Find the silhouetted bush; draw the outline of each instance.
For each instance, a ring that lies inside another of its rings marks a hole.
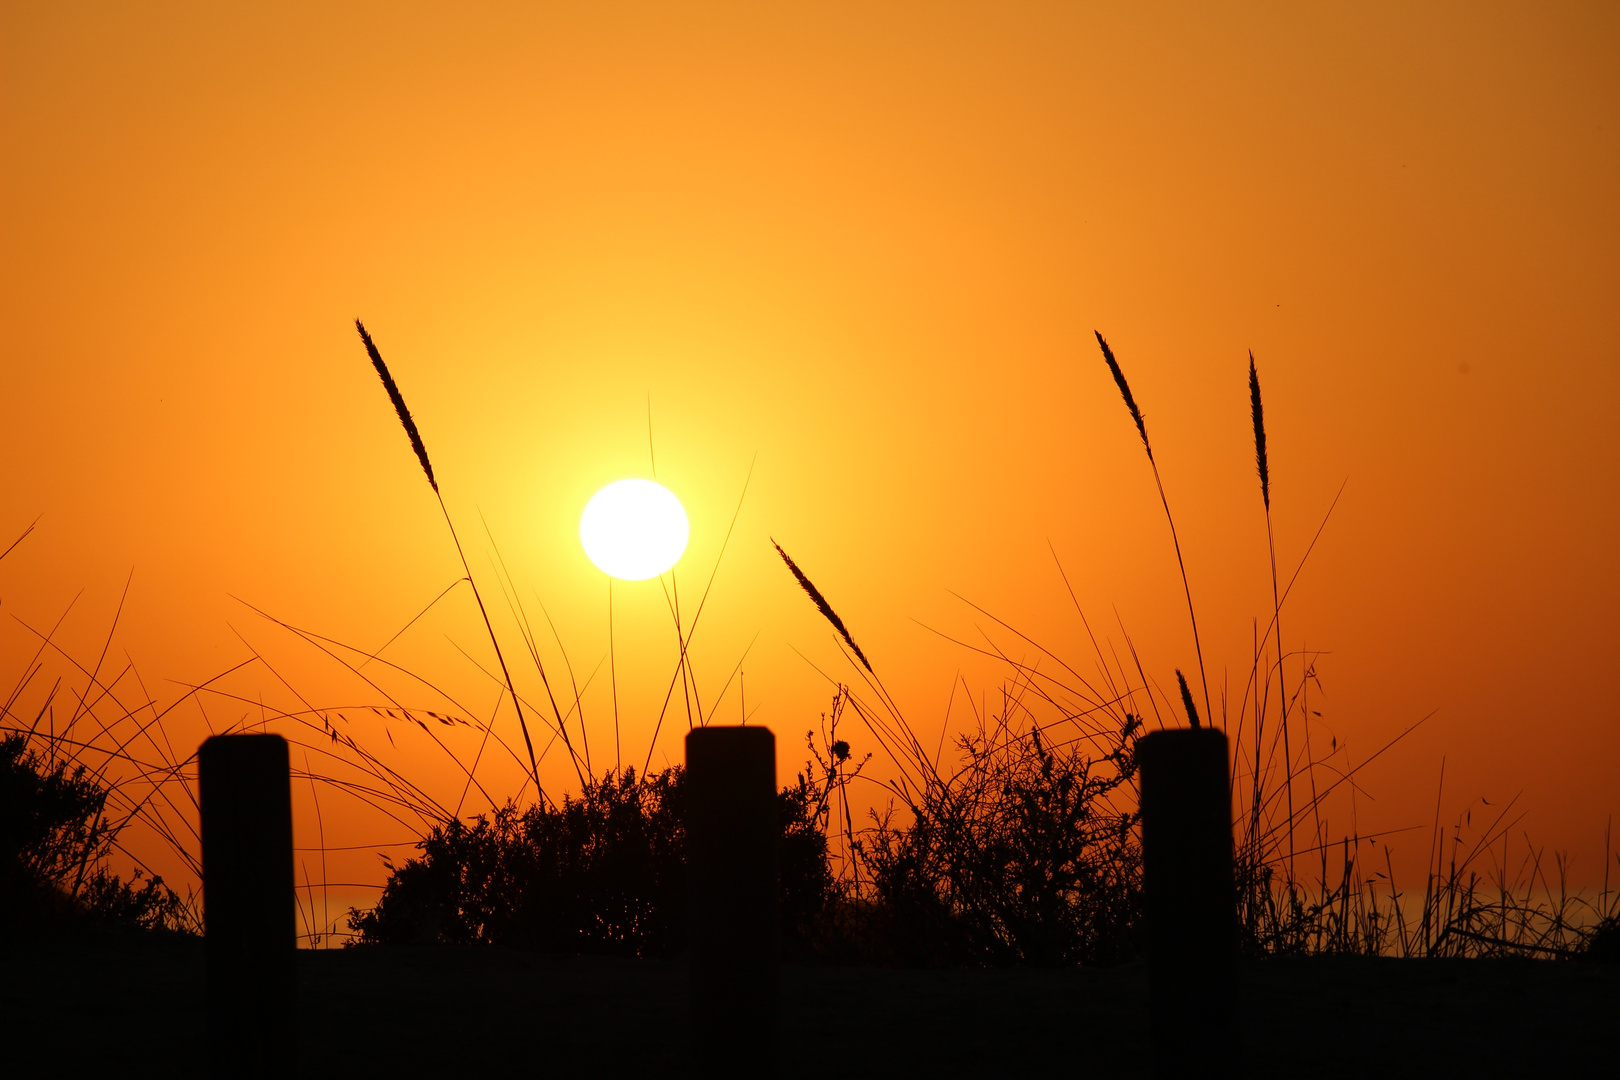
[[[589,783],[578,798],[566,797],[560,807],[504,808],[494,816],[434,828],[419,846],[422,854],[392,872],[377,906],[368,912],[351,911],[350,924],[361,943],[492,944],[551,952],[667,956],[683,949],[686,936],[685,853],[683,819],[684,770],[678,767],[640,777],[631,769]],[[830,892],[825,838],[809,813],[814,793],[803,780],[779,793],[782,829],[780,872],[784,938],[790,945],[807,940]]]
[[[1586,937],[1584,947],[1579,954],[1580,959],[1607,965],[1620,965],[1620,915],[1610,914],[1594,926]]]
[[[1134,809],[1115,810],[1109,796],[1135,779],[1133,717],[1114,752],[1099,762],[1071,747],[1053,749],[1034,728],[1010,739],[980,736],[962,739],[963,767],[953,776],[925,786],[908,823],[898,828],[884,821],[856,842],[869,885],[863,898],[846,903],[840,917],[858,940],[865,959],[909,965],[1067,965],[1117,962],[1136,954],[1141,910],[1141,862]]]
[[[179,930],[184,924],[184,903],[158,878],[135,873],[133,881],[124,881],[104,868],[103,861],[116,835],[116,825],[106,819],[107,789],[83,766],[39,755],[24,733],[9,733],[0,739],[0,924],[7,932],[89,925],[131,930]]]
[[[1074,745],[1053,748],[1034,730],[962,739],[964,766],[951,778],[926,787],[903,826],[888,818],[852,837],[851,873],[836,882],[829,863],[828,830],[834,794],[853,774],[842,770],[848,744],[832,743],[819,778],[809,769],[779,793],[781,910],[785,954],[796,959],[917,966],[1054,965],[1118,962],[1139,950],[1141,864],[1133,797],[1127,810],[1114,809],[1114,792],[1134,784],[1137,719],[1129,716],[1111,754],[1093,760]],[[686,908],[682,768],[646,775],[610,773],[558,807],[505,808],[493,816],[433,828],[419,846],[421,854],[392,872],[376,908],[349,914],[358,943],[493,944],[552,952],[665,956],[681,951],[685,944]]]

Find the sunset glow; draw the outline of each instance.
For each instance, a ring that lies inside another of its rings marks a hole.
[[[0,684],[22,729],[76,694],[84,730],[121,706],[154,717],[181,759],[231,725],[295,738],[294,768],[326,776],[340,736],[378,756],[432,801],[410,815],[358,799],[359,781],[294,787],[296,844],[309,851],[318,926],[371,902],[424,823],[578,792],[582,777],[673,767],[693,726],[748,721],[778,732],[778,776],[794,777],[836,690],[872,677],[776,553],[773,538],[814,583],[941,770],[995,710],[1024,662],[1068,739],[1086,693],[1140,695],[1131,713],[1153,728],[1182,716],[1181,671],[1208,726],[1287,734],[1250,772],[1323,756],[1321,813],[1292,812],[1332,835],[1388,836],[1399,881],[1424,873],[1433,829],[1517,798],[1510,863],[1526,841],[1569,854],[1572,883],[1601,886],[1620,797],[1620,729],[1613,695],[1620,634],[1620,4],[633,4],[271,5],[0,4],[0,328],[0,551],[30,532],[0,563]],[[883,804],[900,766],[852,708],[837,736],[865,769],[850,821]],[[172,827],[125,838],[170,883],[197,879],[163,837],[191,835],[180,795]],[[431,485],[353,325],[373,335],[433,467]],[[1270,486],[1259,486],[1248,377],[1251,351],[1263,391]],[[1139,430],[1093,334],[1109,341],[1144,421]],[[1255,694],[1256,655],[1290,690]]]

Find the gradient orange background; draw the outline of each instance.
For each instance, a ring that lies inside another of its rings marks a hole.
[[[319,704],[353,704],[376,696],[234,600],[373,649],[460,574],[443,522],[350,324],[364,318],[412,406],[482,585],[501,611],[482,514],[535,621],[543,599],[582,677],[607,653],[606,582],[578,549],[578,512],[604,482],[648,472],[648,400],[660,478],[687,503],[694,540],[680,571],[684,606],[707,578],[752,461],[754,475],[693,650],[710,698],[744,653],[748,710],[777,732],[784,780],[832,689],[804,657],[847,679],[831,636],[766,542],[777,538],[827,593],[919,729],[938,732],[955,677],[992,696],[1002,673],[929,631],[975,637],[974,600],[1060,653],[1090,660],[1047,544],[1051,541],[1097,627],[1126,627],[1158,684],[1195,665],[1170,541],[1140,446],[1090,334],[1109,337],[1144,409],[1181,533],[1214,684],[1246,674],[1252,622],[1271,602],[1244,382],[1252,348],[1265,386],[1280,559],[1296,563],[1341,484],[1345,493],[1290,602],[1288,644],[1322,649],[1322,730],[1364,757],[1426,713],[1434,718],[1362,775],[1361,830],[1431,824],[1444,755],[1443,818],[1521,793],[1530,837],[1570,853],[1577,884],[1600,877],[1606,819],[1620,807],[1616,529],[1620,524],[1620,11],[1610,4],[898,5],[6,5],[0,24],[4,233],[0,286],[0,543],[40,516],[39,530],[0,565],[3,611],[45,627],[84,589],[62,632],[78,655],[95,655],[131,566],[135,574],[116,640],[161,700],[247,656],[239,631]],[[624,755],[641,762],[675,655],[662,594],[652,582],[615,588]],[[489,663],[470,597],[456,596],[387,654],[490,709],[495,694],[444,635]],[[328,843],[402,839],[330,802]],[[398,754],[425,782],[460,789],[439,758],[402,738]],[[598,768],[612,731],[604,671],[587,695]],[[9,616],[0,637],[7,686],[22,669],[30,636]],[[332,878],[382,880],[375,854],[361,850]],[[678,761],[685,714],[666,724],[652,761]],[[575,783],[556,753],[541,772],[559,790]],[[286,688],[262,671],[252,692],[284,700]],[[1396,843],[1420,867],[1428,832]],[[718,715],[741,715],[734,686]],[[201,737],[189,713],[174,737]]]

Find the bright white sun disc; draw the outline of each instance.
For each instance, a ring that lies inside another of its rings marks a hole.
[[[689,538],[689,523],[683,507],[674,494],[655,482],[643,479],[624,479],[608,485],[596,493],[585,506],[580,522],[580,540],[590,562],[612,577],[632,581],[653,578],[669,570],[682,556]]]

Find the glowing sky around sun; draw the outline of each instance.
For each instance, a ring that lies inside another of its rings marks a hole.
[[[973,649],[995,625],[960,594],[1087,672],[1092,648],[1068,588],[1109,650],[1135,650],[1161,688],[1193,664],[1183,596],[1152,473],[1090,333],[1106,333],[1146,415],[1197,601],[1213,699],[1237,694],[1272,593],[1245,388],[1251,348],[1265,384],[1277,549],[1285,580],[1309,548],[1282,626],[1293,650],[1320,650],[1311,697],[1321,735],[1369,753],[1428,713],[1434,717],[1381,759],[1335,820],[1367,830],[1430,823],[1444,755],[1446,817],[1523,792],[1524,829],[1595,875],[1606,817],[1617,809],[1620,501],[1620,8],[1602,4],[909,5],[313,4],[7,4],[0,13],[0,462],[0,546],[40,516],[39,530],[0,565],[6,686],[39,643],[10,616],[47,629],[83,589],[60,640],[94,661],[133,567],[116,643],[157,698],[239,663],[250,641],[276,668],[243,679],[210,723],[252,714],[257,696],[348,704],[375,697],[367,685],[244,606],[369,650],[380,647],[462,574],[444,522],[351,326],[363,317],[409,401],[509,660],[536,651],[568,701],[580,687],[596,772],[614,763],[614,689],[624,758],[677,760],[689,701],[671,680],[674,612],[690,627],[701,709],[773,726],[787,779],[845,667],[832,635],[769,546],[773,536],[820,586],[929,740],[995,704],[1001,669]],[[606,584],[577,535],[582,509],[610,481],[655,475],[684,503],[691,534],[673,581],[615,582],[611,675]],[[454,590],[384,653],[482,717],[498,697],[476,607]],[[399,754],[454,806],[466,783],[431,746],[400,739]],[[555,749],[541,771],[560,790],[578,781]],[[490,785],[514,789],[522,769],[492,756]],[[389,691],[429,708],[430,691],[409,682]],[[349,840],[384,839],[386,822],[363,822]],[[527,667],[515,677],[538,702],[546,692]],[[379,877],[374,856],[361,851],[351,873]]]

